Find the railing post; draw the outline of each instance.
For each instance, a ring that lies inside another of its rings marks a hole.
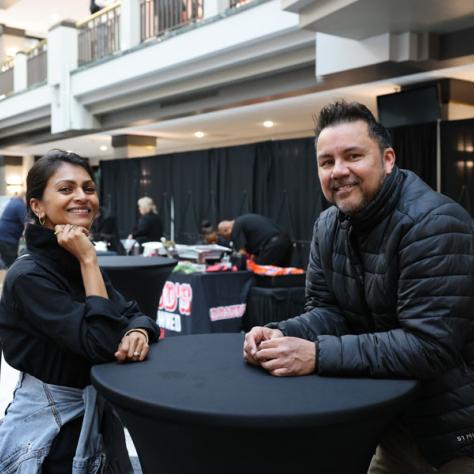
[[[28,85],[27,70],[27,55],[23,52],[18,52],[15,56],[14,62],[13,77],[13,88],[14,92],[18,92],[27,89]]]
[[[122,0],[121,4],[120,19],[120,49],[123,51],[130,49],[140,44],[140,0]]]
[[[229,8],[230,4],[230,0],[204,0],[204,19],[216,16],[222,13]]]
[[[77,129],[94,129],[97,124],[92,114],[74,98],[71,88],[71,71],[77,68],[78,62],[78,35],[75,23],[68,21],[64,21],[48,30],[48,53],[47,57],[48,73],[48,84],[51,88],[51,133],[57,133]]]

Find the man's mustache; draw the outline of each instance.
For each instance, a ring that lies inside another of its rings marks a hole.
[[[332,180],[330,184],[330,186],[331,190],[336,191],[340,188],[344,186],[352,185],[356,185],[359,184],[358,180],[352,179],[346,179],[344,180]]]

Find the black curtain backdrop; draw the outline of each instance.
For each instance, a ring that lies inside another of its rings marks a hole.
[[[436,151],[437,123],[431,123],[412,125],[393,128],[390,130],[396,155],[396,163],[401,168],[408,169],[414,172],[419,176],[429,185],[436,190]]]
[[[192,152],[175,154],[172,161],[171,176],[175,213],[175,241],[184,244],[194,244],[199,240],[201,221],[212,216],[215,208],[215,189],[212,185],[213,158],[211,149]]]
[[[244,213],[253,212],[265,215],[273,219],[295,242],[293,265],[306,267],[313,224],[324,206],[324,202],[317,177],[313,138],[259,143],[232,147],[125,160],[115,160],[100,162],[101,184],[101,199],[108,202],[112,211],[117,217],[120,237],[125,238],[133,228],[138,218],[136,201],[143,195],[153,197],[164,223],[166,237],[170,236],[170,203],[174,201],[175,242],[191,244],[199,240],[201,220],[210,220],[214,227],[221,219],[230,219]]]
[[[255,177],[254,191],[255,199],[254,212],[269,216],[284,230],[288,232],[295,245],[292,264],[305,267],[307,264],[313,224],[326,205],[317,176],[316,158],[313,138],[258,143],[256,150]]]
[[[474,219],[474,119],[447,122],[441,123],[442,188],[442,192],[461,204],[471,215]]]
[[[107,202],[117,217],[121,239],[129,234],[138,219],[137,198],[146,195],[153,198],[162,217],[166,236],[170,237],[170,203],[174,201],[175,242],[193,244],[199,239],[201,221],[207,219],[215,226],[221,219],[229,219],[248,212],[263,214],[273,219],[296,242],[292,265],[306,267],[314,222],[326,205],[318,180],[313,137],[300,139],[256,143],[238,146],[126,160],[122,159],[101,162],[101,198]],[[408,127],[400,127],[391,130],[399,166],[413,170],[433,188],[436,184],[436,124],[425,124]],[[473,121],[445,123],[442,129],[445,181],[443,185],[444,192],[458,200],[463,182],[472,210],[472,194],[468,191],[472,183],[472,170],[467,151],[462,155],[464,164],[462,177],[459,172],[457,145],[460,126],[463,131],[466,151],[472,149]]]
[[[132,230],[137,220],[138,216],[137,201],[140,196],[140,191],[139,186],[141,174],[141,160],[133,159],[128,160],[120,159],[105,161],[100,161],[101,177],[101,203],[106,206],[116,218],[120,238],[125,238]]]
[[[225,148],[220,148],[212,151],[216,164],[213,175],[214,188],[216,189],[216,216],[208,216],[214,226],[219,221],[225,219],[231,219],[234,217],[245,213],[254,212],[254,182],[257,178],[255,174],[256,150],[257,144],[250,144],[246,145]]]
[[[164,236],[170,238],[171,211],[172,185],[171,177],[172,173],[172,155],[158,155],[160,156],[149,157],[138,160],[140,164],[140,170],[139,193],[140,197],[147,196],[152,198],[157,208],[158,213],[162,219]],[[130,183],[131,187],[134,184]]]

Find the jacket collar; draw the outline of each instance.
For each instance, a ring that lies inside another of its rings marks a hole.
[[[375,227],[380,222],[393,211],[399,199],[404,175],[395,164],[391,173],[385,179],[380,190],[373,201],[371,201],[363,211],[355,216],[348,216],[339,210],[338,214],[338,218],[341,223],[346,222],[354,227],[357,232],[364,232]]]
[[[28,251],[37,256],[43,261],[47,262],[48,266],[52,266],[57,271],[68,278],[81,278],[79,261],[73,255],[59,245],[53,230],[41,226],[36,224],[27,224],[25,231],[25,240]]]

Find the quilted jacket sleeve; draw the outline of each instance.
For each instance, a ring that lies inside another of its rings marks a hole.
[[[354,335],[318,335],[318,372],[322,374],[368,375],[376,377],[404,377],[422,379],[431,378],[463,363],[462,351],[467,341],[474,339],[474,247],[471,220],[461,207],[451,202],[445,202],[441,206],[413,222],[401,238],[398,249],[399,273],[396,316],[400,327],[389,331]]]
[[[299,337],[313,341],[321,334],[329,334],[340,335],[348,333],[348,328],[333,295],[327,285],[325,277],[323,273],[319,250],[318,233],[318,226],[320,223],[319,218],[315,224],[307,273],[306,290],[306,298],[305,313],[301,315],[276,324],[270,325],[281,330],[285,335],[290,336]]]

